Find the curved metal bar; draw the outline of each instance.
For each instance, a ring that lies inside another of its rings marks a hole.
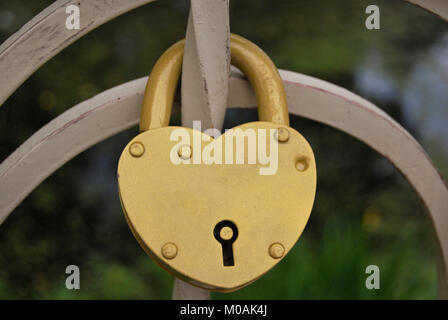
[[[99,0],[94,2],[86,0],[71,1],[65,0],[58,0],[34,18],[0,46],[0,105],[38,68],[64,48],[98,26],[117,16],[134,8],[155,0]],[[67,150],[63,153],[44,155],[45,147],[52,149],[47,143],[64,144],[63,140],[57,139],[65,133],[76,132],[77,128],[76,122],[80,122],[85,125],[84,118],[95,121],[93,115],[100,114],[107,119],[107,115],[100,112],[102,108],[109,111],[121,104],[117,101],[110,100],[103,105],[95,105],[94,109],[85,108],[85,103],[78,105],[83,108],[69,110],[36,133],[0,166],[0,177],[11,177],[8,172],[14,171],[14,162],[18,161],[21,172],[27,171],[26,160],[47,161],[47,169],[40,173],[40,177],[36,177],[36,172],[30,172],[32,183],[23,189],[23,184],[28,184],[29,180],[19,175],[14,178],[17,189],[22,190],[18,197],[4,203],[0,197],[0,223],[19,202],[40,182],[61,165],[75,155],[95,143],[95,139],[86,132],[87,142],[73,139],[75,150]],[[66,18],[65,7],[71,4],[79,5],[83,11],[82,26],[80,30],[67,30],[61,22]],[[443,0],[406,0],[438,15],[444,20],[448,20],[448,3]],[[107,91],[113,97],[116,93],[118,101],[123,97],[127,101],[141,100],[141,96],[128,92],[128,85],[133,88],[137,88],[141,83],[137,80]],[[125,121],[109,122],[108,135],[118,132],[128,126],[130,119],[119,119]],[[442,284],[439,296],[448,296],[444,268],[442,266]],[[26,148],[38,143],[36,155]],[[95,104],[95,98],[107,100],[105,96],[100,95],[86,102]],[[431,217],[438,216],[432,213],[431,208],[427,204]],[[446,230],[446,223],[439,228]],[[246,95],[243,101],[252,99]],[[114,115],[119,115],[120,111],[116,110]],[[416,188],[420,195],[423,191]],[[442,251],[446,253],[446,248],[442,247]],[[437,218],[432,221],[437,225]],[[211,114],[218,119],[219,115]],[[218,110],[208,110],[213,113]],[[105,137],[99,137],[98,142]],[[379,111],[373,108],[374,113]],[[442,211],[447,208],[442,206]],[[309,117],[313,117],[312,111]],[[2,179],[0,184],[6,181]],[[444,261],[446,266],[446,254]],[[76,113],[83,110],[86,112]],[[44,130],[45,128],[54,130]],[[56,159],[56,163],[51,162]]]
[[[141,109],[140,125],[139,128],[142,132],[148,130],[163,127],[169,125],[174,97],[178,84],[182,67],[184,44],[184,40],[180,40],[169,47],[159,58],[153,67],[148,79]]]
[[[448,263],[448,188],[424,150],[410,134],[388,115],[366,100],[340,87],[318,79],[288,71],[280,71],[285,85],[290,113],[324,123],[343,131],[359,139],[387,158],[403,174],[419,195],[427,208],[437,236],[441,251],[443,266],[440,270],[439,297],[447,297],[446,267]],[[106,138],[135,125],[139,122],[141,104],[147,78],[141,78],[110,89],[68,110],[35,133],[0,165],[0,223],[4,220],[12,211],[34,188],[59,167],[79,153]],[[249,83],[239,74],[234,73],[230,79],[229,107],[255,107],[256,100]]]
[[[289,125],[289,117],[286,97],[282,80],[275,65],[263,50],[248,40],[236,34],[230,34],[231,63],[243,71],[251,83],[258,99],[257,104],[260,121],[267,121],[279,124]],[[154,66],[149,76],[143,101],[140,124],[140,132],[169,125],[170,118],[174,96],[180,77],[184,46],[184,39],[175,43],[162,54]]]
[[[147,77],[145,77],[124,84],[105,91],[90,99],[83,102],[68,110],[37,131],[5,160],[0,166],[0,223],[2,223],[12,210],[35,188],[52,173],[66,162],[78,154],[106,138],[122,131],[138,123]]]
[[[92,30],[115,17],[135,8],[156,0],[97,0],[93,1],[87,0],[58,0],[37,15],[3,43],[0,47],[0,107],[9,96],[34,72],[63,49]],[[419,6],[431,12],[448,21],[448,1],[442,0],[403,0]],[[66,21],[65,7],[72,4],[79,5],[82,11],[81,28],[77,30],[68,30],[61,21]]]
[[[403,0],[420,7],[438,16],[443,19],[443,20],[448,21],[448,1],[444,0]]]
[[[119,1],[109,0],[57,0],[33,18],[18,31],[8,38],[0,47],[0,105],[30,76],[40,67],[62,50],[92,30],[112,19],[133,9],[156,0],[123,0]],[[80,30],[68,30],[64,24],[67,17],[65,10],[68,5],[76,5],[81,9]]]

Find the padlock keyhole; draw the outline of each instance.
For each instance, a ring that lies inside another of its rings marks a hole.
[[[223,265],[226,266],[234,266],[234,262],[233,245],[238,236],[238,230],[235,224],[229,220],[225,220],[218,223],[215,227],[213,233],[216,240],[220,243],[222,247]]]

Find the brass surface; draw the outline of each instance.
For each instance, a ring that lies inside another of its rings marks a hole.
[[[139,157],[142,156],[145,151],[145,149],[142,143],[138,142],[134,142],[134,143],[130,145],[129,150],[130,154],[135,157]]]
[[[288,141],[289,137],[289,133],[287,129],[283,128],[279,128],[276,134],[276,139],[277,137],[278,142],[284,142]]]
[[[285,92],[282,80],[277,69],[269,57],[257,46],[248,40],[235,34],[231,34],[230,42],[231,48],[231,63],[242,71],[248,78],[254,90],[257,100],[259,117],[259,121],[267,121],[280,124],[289,125],[289,117]],[[169,125],[174,95],[180,76],[184,47],[184,39],[172,45],[158,60],[151,71],[147,84],[141,111],[140,131],[167,126]]]
[[[269,254],[272,258],[277,259],[279,259],[283,257],[285,252],[285,250],[282,244],[278,243],[273,243],[269,248]]]
[[[171,150],[176,150],[178,141],[170,141],[171,133],[180,127],[164,127],[143,132],[131,141],[127,148],[135,141],[139,141],[152,151],[136,159],[128,152],[123,152],[119,161],[118,178],[122,206],[131,229],[144,250],[164,268],[174,275],[194,285],[212,290],[226,292],[238,289],[256,280],[282,259],[273,259],[268,253],[271,243],[281,243],[284,248],[284,257],[293,246],[304,229],[312,210],[316,186],[316,168],[312,149],[303,136],[288,126],[289,138],[287,142],[278,144],[278,169],[275,175],[259,175],[259,169],[263,164],[248,164],[248,155],[245,151],[244,164],[174,164],[170,159]],[[223,266],[222,245],[214,238],[213,231],[219,221],[231,220],[238,227],[238,237],[233,244],[234,266]],[[279,125],[268,122],[252,122],[236,127],[242,129],[278,129]],[[160,249],[167,243],[175,243],[178,251],[175,259],[165,259]],[[207,136],[199,147],[202,151],[209,143],[222,143],[225,149],[225,134],[215,140]],[[297,172],[296,161],[307,158],[307,171]],[[188,132],[192,142],[194,129],[182,128]],[[267,152],[270,153],[270,146],[267,142]],[[195,132],[203,137],[203,133]],[[236,146],[234,142],[234,156]]]
[[[243,163],[236,163],[238,143],[235,136],[228,140],[229,131],[215,140],[203,133],[188,128],[168,127],[173,100],[181,69],[184,42],[180,41],[172,46],[159,58],[148,80],[141,112],[140,128],[142,132],[130,142],[121,155],[118,167],[118,179],[120,199],[128,223],[134,235],[147,254],[169,272],[193,285],[215,291],[230,292],[250,284],[268,271],[283,258],[294,245],[304,229],[312,210],[316,188],[316,169],[313,151],[305,138],[289,126],[289,117],[283,83],[275,66],[264,52],[247,39],[231,34],[231,63],[243,71],[251,83],[257,97],[259,121],[245,124],[234,128],[243,130],[266,130],[266,140],[259,141],[259,135],[255,135],[257,142],[252,141],[260,157],[260,148],[265,149],[266,155],[272,155],[278,151],[277,171],[271,175],[262,175],[260,169],[268,166],[258,158],[255,162],[249,161],[248,143],[244,146]],[[220,150],[224,153],[232,152],[232,161],[228,162],[227,154],[221,154],[221,161],[203,163],[204,150]],[[181,128],[189,138],[189,143],[173,141],[172,134]],[[224,226],[218,233],[220,239],[233,242],[219,242],[215,232],[216,225],[226,221],[234,227]],[[275,139],[275,149],[271,150],[271,139]],[[143,152],[146,147],[152,152]],[[232,146],[227,145],[232,140]]]
[[[177,253],[178,250],[176,245],[175,244],[170,242],[171,243],[167,243],[164,245],[163,246],[161,251],[164,258],[167,259],[172,259],[176,257]]]

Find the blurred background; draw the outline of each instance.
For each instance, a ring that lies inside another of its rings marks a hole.
[[[315,204],[308,226],[290,254],[264,277],[240,291],[229,294],[212,294],[212,298],[225,299],[248,298],[271,299],[431,299],[436,297],[436,261],[435,238],[423,206],[410,186],[390,163],[358,140],[324,125],[294,116],[291,124],[308,139],[314,149],[318,171],[318,186]],[[231,31],[252,40],[267,52],[279,68],[302,73],[326,80],[353,91],[376,104],[395,119],[421,143],[444,176],[448,174],[448,25],[437,17],[400,0],[291,1],[287,0],[230,0]],[[116,179],[116,167],[121,150],[137,132],[136,127],[101,143],[81,154],[62,167],[30,194],[0,228],[0,299],[170,299],[174,279],[154,263],[142,250],[128,228],[119,203]],[[76,42],[43,66],[18,89],[0,109],[0,162],[4,159],[39,128],[72,106],[109,88],[149,74],[154,63],[168,46],[184,37],[190,3],[185,0],[166,0],[148,4],[107,23]],[[0,0],[0,43],[53,1]],[[81,272],[81,290],[70,291],[65,288],[65,267],[71,264],[79,265]],[[233,109],[227,111],[225,128],[257,118],[255,111]],[[365,8],[370,4],[379,5],[381,12],[381,30],[365,29]],[[381,273],[381,290],[367,290],[365,268],[372,264],[379,266]],[[172,124],[180,124],[180,109],[173,112]]]

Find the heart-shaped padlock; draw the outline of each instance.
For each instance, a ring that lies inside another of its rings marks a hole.
[[[146,252],[164,268],[176,276],[194,285],[211,290],[226,292],[238,289],[258,279],[280,261],[294,245],[305,227],[312,209],[316,188],[316,169],[313,151],[304,137],[289,126],[284,88],[277,70],[267,55],[252,43],[236,35],[231,35],[231,53],[232,63],[241,69],[248,77],[254,88],[257,97],[260,121],[244,124],[228,131],[223,135],[215,139],[197,130],[179,127],[168,127],[173,97],[180,73],[183,50],[183,41],[174,45],[164,53],[155,65],[148,81],[142,111],[140,127],[143,131],[126,146],[119,160],[118,177],[120,198],[127,221],[134,235]]]

